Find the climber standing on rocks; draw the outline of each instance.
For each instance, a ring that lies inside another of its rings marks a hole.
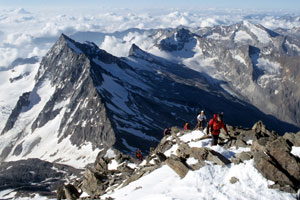
[[[197,118],[197,122],[198,122],[195,128],[193,129],[196,130],[203,130],[206,124],[207,120],[207,118],[204,113],[204,110],[202,110],[201,113],[198,114]]]
[[[210,120],[206,130],[207,132],[207,136],[211,132],[212,140],[211,146],[216,145],[218,144],[218,140],[220,132],[220,129],[223,128],[227,135],[230,137],[229,133],[228,132],[224,122],[222,120],[220,115],[218,114],[214,114],[213,117],[214,118]]]

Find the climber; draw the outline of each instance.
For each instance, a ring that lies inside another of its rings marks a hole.
[[[186,124],[185,122],[184,129],[185,130],[190,130],[190,126],[188,122]]]
[[[203,130],[207,122],[207,118],[204,113],[204,110],[202,110],[201,113],[198,114],[197,119],[198,122],[194,129],[195,130]]]
[[[169,135],[171,135],[171,128],[166,128],[164,131],[164,136]]]
[[[136,152],[136,159],[137,157],[138,161],[142,162],[140,161],[143,161],[144,158],[143,157],[139,148]]]
[[[207,128],[207,136],[211,131],[212,141],[211,146],[216,145],[218,144],[218,140],[220,132],[220,129],[223,128],[227,135],[230,137],[230,136],[224,123],[221,118],[219,114],[214,114],[213,119],[210,120],[208,125]]]

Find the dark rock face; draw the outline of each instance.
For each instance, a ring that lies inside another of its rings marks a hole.
[[[29,195],[33,193],[37,193],[41,194],[45,196],[53,197],[55,193],[54,192],[58,187],[60,185],[64,183],[65,179],[67,179],[71,176],[79,177],[81,170],[75,169],[71,167],[65,165],[55,164],[44,161],[37,159],[29,159],[27,160],[23,160],[12,162],[5,162],[1,163],[0,170],[0,190],[13,189],[17,192],[21,193],[24,195]]]
[[[103,145],[103,140],[110,147],[114,142],[114,134],[110,123],[106,116],[106,109],[95,87],[96,82],[102,81],[100,75],[97,80],[94,77],[96,73],[100,73],[96,66],[92,65],[87,57],[83,53],[79,54],[69,47],[68,44],[74,44],[77,49],[75,42],[63,35],[62,35],[52,49],[42,61],[36,80],[38,80],[37,85],[49,78],[53,86],[59,85],[63,86],[55,91],[52,97],[47,103],[42,111],[32,125],[32,130],[41,127],[50,120],[54,118],[59,112],[61,108],[56,110],[54,108],[55,104],[65,101],[69,97],[71,102],[66,106],[69,112],[65,112],[59,130],[61,139],[62,139],[70,135],[70,139],[72,143],[79,146],[86,141],[93,141],[95,146],[100,147]],[[92,52],[94,46],[82,45],[81,49],[89,48]]]
[[[222,79],[232,85],[237,94],[242,96],[250,102],[265,112],[273,115],[284,121],[294,124],[299,127],[299,100],[300,96],[296,85],[300,82],[299,70],[295,71],[298,67],[296,60],[299,60],[300,52],[295,47],[300,47],[300,39],[289,33],[278,33],[271,31],[260,25],[252,24],[248,22],[242,22],[228,26],[219,26],[208,28],[201,28],[194,33],[199,35],[199,46],[206,58],[219,58],[214,61],[214,65],[218,71],[227,75]],[[269,41],[262,41],[259,35],[256,35],[253,30],[259,31],[267,37]],[[238,40],[238,34],[242,32],[250,37],[246,40]],[[215,35],[226,38],[226,40],[221,40],[217,37],[212,37]],[[284,129],[279,132],[284,132]],[[262,62],[267,61],[267,63]]]
[[[161,40],[159,44],[158,45],[159,48],[166,51],[179,51],[183,49],[186,43],[190,43],[188,42],[194,43],[194,47],[195,46],[197,42],[195,38],[193,38],[194,34],[189,31],[189,30],[182,28],[173,33],[173,34],[165,39]]]
[[[13,128],[14,125],[19,115],[22,111],[22,108],[26,107],[30,105],[29,96],[30,96],[30,92],[25,92],[27,93],[23,93],[23,95],[19,97],[17,104],[10,115],[9,119],[8,119],[4,128],[1,134],[3,134]]]

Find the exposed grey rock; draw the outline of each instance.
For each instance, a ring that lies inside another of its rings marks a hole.
[[[253,158],[252,153],[250,152],[243,152],[239,153],[235,156],[241,159],[243,161],[249,160]]]
[[[191,169],[195,171],[196,170],[198,170],[206,165],[207,164],[203,161],[199,160],[197,163],[189,165]]]
[[[160,162],[164,162],[167,158],[163,153],[159,152],[156,153],[156,154],[160,161]]]
[[[192,147],[194,148],[190,148],[189,156],[199,160],[202,161],[207,160],[219,165],[224,166],[231,163],[229,160],[219,153],[215,151],[205,147],[200,148]]]
[[[236,164],[242,163],[243,162],[247,160],[249,160],[253,158],[253,156],[251,152],[242,152],[235,155],[235,156],[230,158],[230,161]]]
[[[140,172],[136,174],[135,174],[125,181],[122,185],[122,187],[128,186],[127,185],[143,176],[145,172],[141,172],[143,171]]]
[[[234,184],[239,181],[239,179],[235,177],[231,177],[230,182],[232,184]]]
[[[64,190],[64,186],[62,185],[58,187],[57,190],[56,194],[58,194],[56,196],[57,200],[59,200],[66,199],[66,195]]]
[[[252,144],[251,150],[253,154],[254,158],[254,162],[256,167],[261,174],[268,179],[273,181],[285,189],[287,184],[294,190],[299,187],[300,183],[300,161],[298,157],[296,157],[290,153],[291,149],[291,143],[282,137],[278,137],[277,139],[269,141],[268,139],[260,138]],[[259,141],[264,141],[260,143]],[[264,137],[268,138],[268,136]]]
[[[82,184],[82,187],[81,185],[82,190],[88,194],[93,197],[96,196],[104,194],[105,189],[106,191],[107,185],[106,187],[104,183],[107,179],[107,176],[98,172],[93,172],[92,170],[88,169],[84,172]]]
[[[176,151],[177,156],[182,158],[186,158],[190,156],[191,153],[192,155],[191,148],[187,143],[181,143],[177,150]]]
[[[240,139],[236,140],[236,141],[234,145],[237,149],[241,147],[249,147],[249,146],[244,140]]]
[[[30,105],[30,101],[29,98],[31,93],[30,92],[26,92],[21,95],[23,96],[20,96],[18,101],[15,107],[12,111],[1,134],[3,134],[13,128],[14,125],[18,117],[21,112],[23,107],[26,107]]]
[[[278,167],[271,157],[266,154],[265,152],[261,151],[254,153],[254,159],[255,165],[259,172],[266,178],[275,182],[276,181],[278,181],[278,184],[283,185],[293,185],[293,181],[291,180],[290,180],[289,176],[285,174],[285,173],[278,169]]]
[[[79,199],[80,195],[81,195],[78,191],[73,185],[69,184],[67,185],[65,185],[63,189],[64,189],[66,199],[69,200],[74,200]]]
[[[296,133],[297,134],[293,133],[285,133],[283,136],[283,138],[287,139],[289,141],[294,145],[292,146],[298,146],[299,148],[300,144],[300,132]]]
[[[289,174],[292,178],[294,183],[293,186],[298,187],[300,186],[300,161],[299,157],[297,157],[290,153],[291,149],[291,147],[289,143],[283,138],[281,137],[276,140],[272,142],[267,145],[268,152],[272,158],[276,160],[280,167]]]
[[[285,185],[283,186],[277,183],[276,185],[276,183],[272,185],[267,186],[269,187],[267,188],[273,189],[277,189],[283,191],[283,192],[294,193],[297,191],[289,185]]]
[[[184,178],[188,172],[189,170],[189,169],[186,165],[186,164],[181,161],[178,157],[172,157],[170,158],[169,158],[165,161],[167,165],[177,173],[180,177],[180,178]]]

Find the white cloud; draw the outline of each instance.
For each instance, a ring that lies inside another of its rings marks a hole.
[[[141,49],[147,50],[151,48],[154,42],[152,37],[151,39],[147,33],[142,34],[135,32],[130,32],[122,38],[117,38],[113,36],[106,36],[103,42],[100,47],[101,48],[114,55],[119,57],[123,56],[128,56],[129,51],[133,43],[134,44],[138,45]]]
[[[15,57],[28,57],[31,55],[40,55],[48,50],[52,46],[48,42],[53,40],[47,40],[47,38],[59,37],[62,32],[69,35],[79,31],[86,31],[110,33],[117,31],[122,31],[131,28],[147,29],[166,28],[174,28],[183,25],[193,27],[205,27],[219,25],[219,24],[226,25],[236,23],[243,20],[247,17],[248,22],[260,23],[268,28],[273,29],[280,27],[285,28],[300,27],[299,15],[290,17],[286,16],[280,17],[262,13],[258,13],[253,12],[244,14],[241,10],[220,10],[216,9],[206,10],[181,10],[179,9],[143,11],[134,11],[126,9],[115,9],[107,10],[103,9],[77,10],[51,10],[47,9],[43,10],[27,10],[20,8],[12,10],[0,10],[0,47],[2,51],[0,53],[1,65],[5,65]],[[147,37],[147,35],[141,35],[136,33],[132,33],[122,38],[106,37],[101,47],[109,52],[119,56],[126,56],[132,43],[135,43],[145,50],[151,45],[152,39]],[[37,37],[46,38],[45,42],[41,43],[37,46],[33,43]]]
[[[5,69],[8,65],[9,66],[10,63],[17,58],[18,53],[17,49],[13,48],[1,48],[0,46],[0,68],[4,67]]]
[[[32,36],[28,34],[13,33],[8,35],[7,34],[7,39],[3,42],[10,44],[21,47],[24,45],[32,43],[31,42],[33,37]]]

